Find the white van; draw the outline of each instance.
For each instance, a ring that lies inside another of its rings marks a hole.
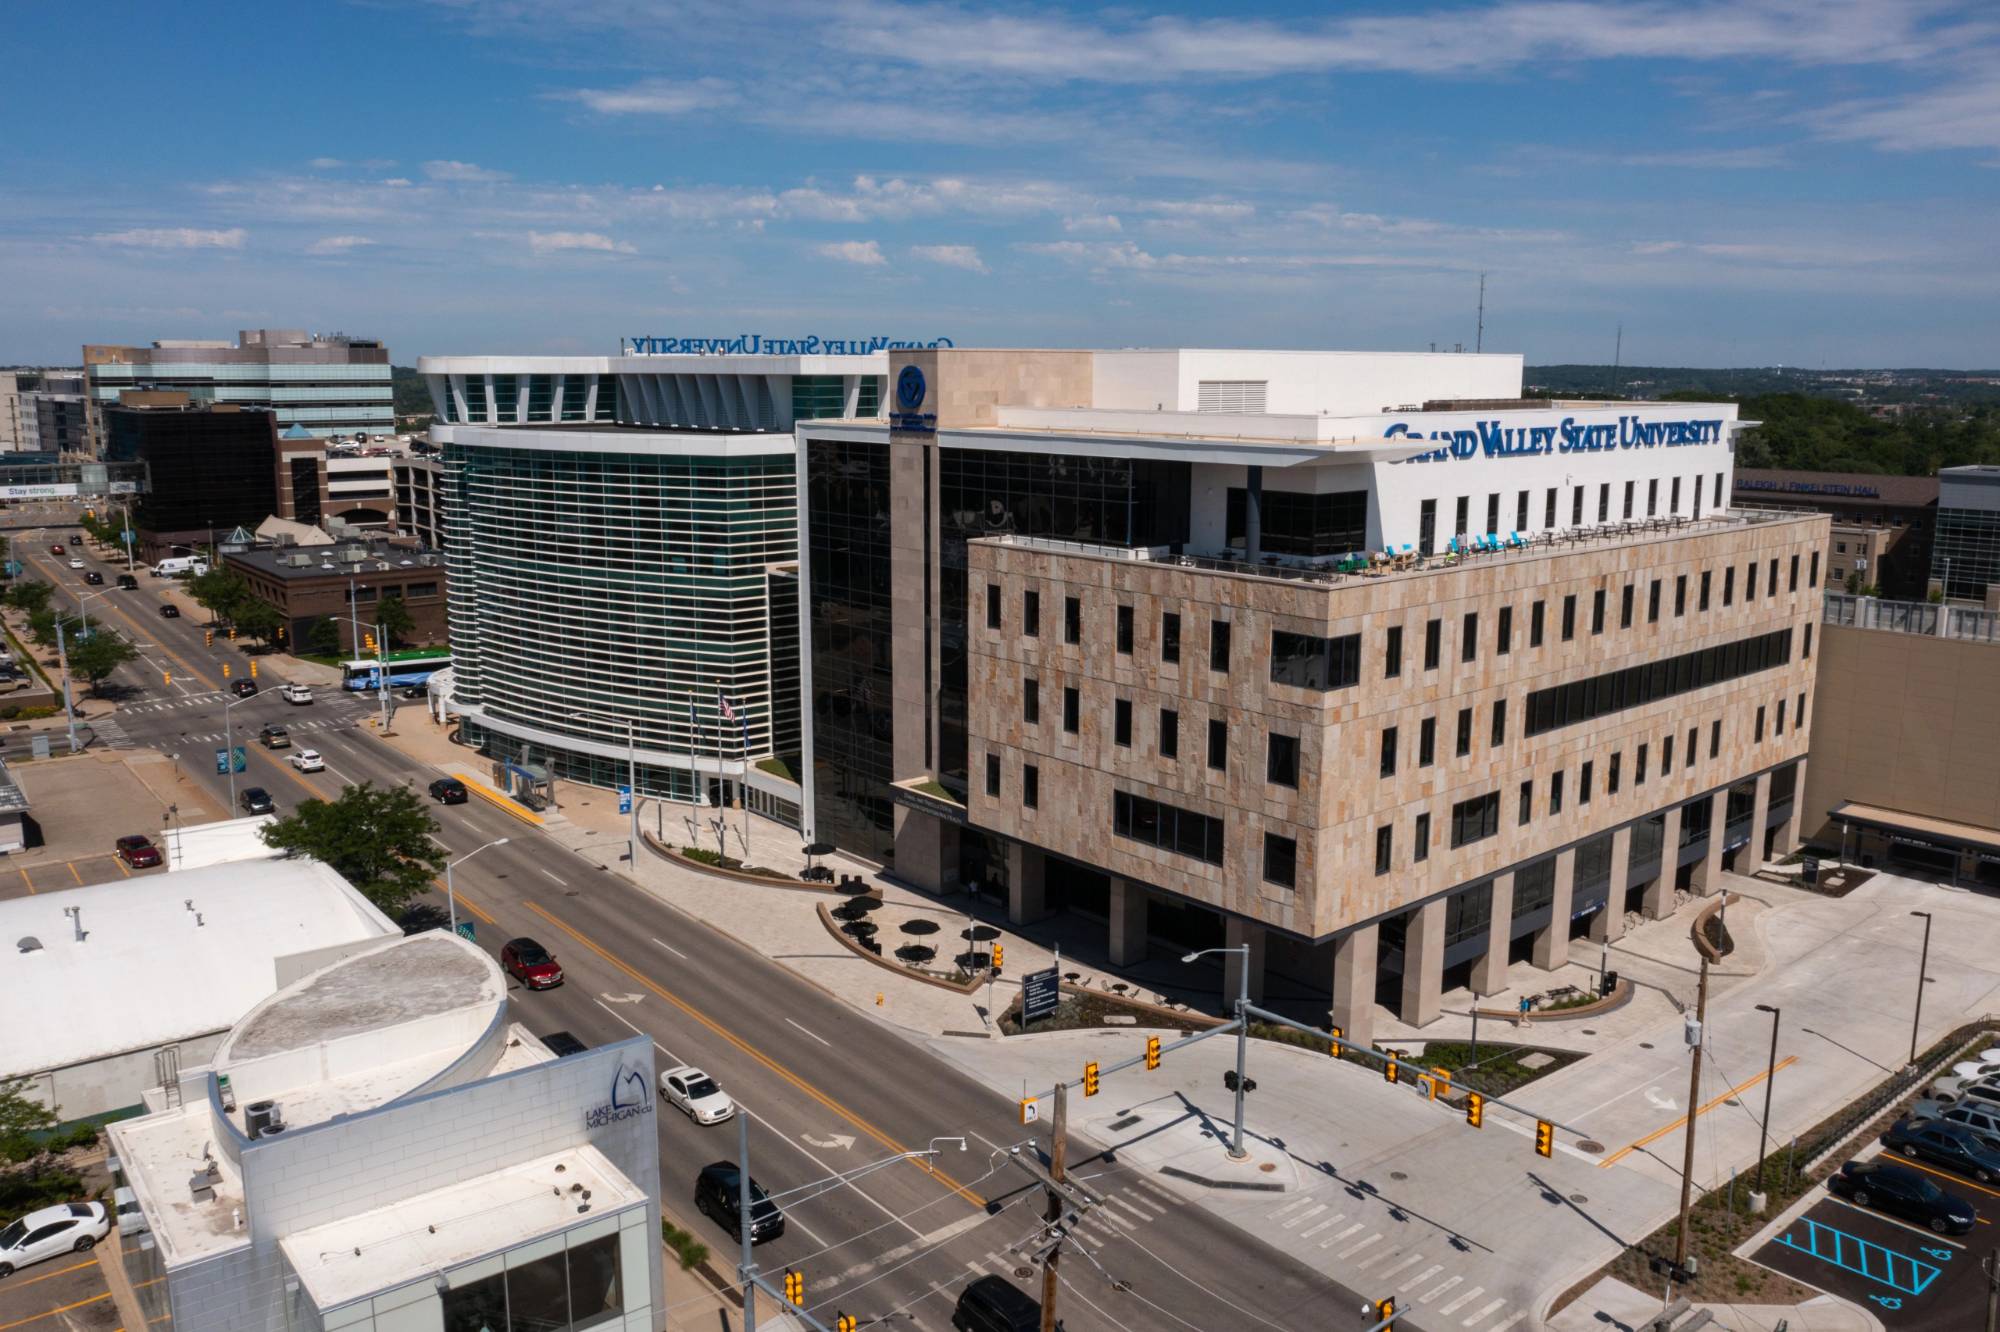
[[[210,571],[206,558],[196,556],[164,558],[154,565],[150,571],[152,577],[176,577],[201,575]]]

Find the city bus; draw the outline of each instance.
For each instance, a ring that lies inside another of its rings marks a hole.
[[[425,685],[433,673],[449,666],[452,660],[448,651],[430,650],[406,650],[388,652],[382,662],[372,657],[342,662],[342,689],[350,691],[371,691],[380,688],[379,672],[386,661],[388,682],[391,688]]]

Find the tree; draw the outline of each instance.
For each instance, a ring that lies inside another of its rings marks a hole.
[[[306,636],[305,648],[308,653],[320,656],[337,657],[341,651],[341,638],[338,620],[330,616],[323,616],[314,621]]]
[[[258,597],[250,596],[236,608],[231,618],[237,628],[257,641],[268,644],[275,641],[279,628],[285,624],[285,617],[276,607]]]
[[[230,620],[254,597],[248,585],[240,575],[225,569],[213,569],[209,572],[192,577],[187,584],[189,594],[214,618]]]
[[[100,684],[120,666],[139,657],[138,649],[114,631],[99,627],[68,647],[68,662],[72,673],[86,679],[93,694],[97,692]]]
[[[375,619],[381,631],[386,637],[386,647],[393,647],[414,631],[414,621],[402,598],[396,595],[382,597],[376,608]]]
[[[307,800],[291,814],[260,830],[266,843],[278,849],[320,860],[345,877],[386,915],[395,918],[415,899],[428,890],[445,865],[445,851],[430,838],[437,825],[417,793],[404,787],[377,788],[371,783],[347,787],[335,801]]]
[[[29,579],[12,583],[3,595],[7,606],[21,610],[31,615],[46,608],[55,590],[49,583],[39,580]]]
[[[55,1110],[28,1099],[25,1094],[30,1082],[24,1078],[0,1083],[0,1161],[17,1164],[29,1161],[42,1154],[45,1148],[42,1136],[54,1128],[58,1122]]]

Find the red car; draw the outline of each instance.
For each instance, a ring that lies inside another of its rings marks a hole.
[[[163,863],[159,849],[151,843],[147,835],[134,835],[121,836],[115,843],[116,854],[131,868],[146,868],[157,867]]]
[[[504,971],[530,990],[551,988],[562,983],[564,974],[553,956],[542,945],[530,938],[520,937],[505,943],[500,954],[500,962]]]
[[[67,556],[67,551],[65,547],[60,545],[51,545],[50,550],[52,555],[63,557]]]

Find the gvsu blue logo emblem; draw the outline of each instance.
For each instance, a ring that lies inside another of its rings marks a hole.
[[[652,1091],[646,1072],[641,1067],[622,1061],[615,1068],[609,1102],[586,1111],[586,1128],[599,1128],[628,1118],[653,1113]]]
[[[920,368],[914,365],[905,365],[898,375],[896,391],[898,406],[905,412],[914,412],[923,404],[926,394],[926,380]]]

